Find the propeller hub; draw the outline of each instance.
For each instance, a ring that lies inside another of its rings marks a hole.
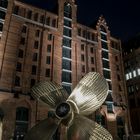
[[[56,115],[61,118],[66,117],[70,111],[70,105],[69,104],[64,102],[64,103],[59,104],[56,109]]]

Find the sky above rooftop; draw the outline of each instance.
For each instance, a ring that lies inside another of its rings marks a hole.
[[[134,36],[138,33],[140,33],[140,10],[139,12],[140,6],[140,1],[138,0],[93,0],[76,0],[77,8],[77,14],[78,22],[83,24],[85,25],[89,25],[93,23],[98,19],[100,15],[103,15],[106,20],[107,24],[108,25],[112,35],[115,37],[119,38],[124,41]],[[41,8],[48,9],[50,9],[56,4],[57,0],[22,0],[28,3],[32,4]]]

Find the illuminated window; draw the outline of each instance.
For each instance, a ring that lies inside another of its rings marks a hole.
[[[133,78],[132,77],[132,73],[130,71],[129,73],[129,79]]]
[[[138,76],[136,74],[136,70],[133,70],[133,77],[134,77]]]
[[[129,80],[129,74],[124,75],[126,76],[126,80]]]
[[[137,69],[138,75],[140,75],[140,69]]]

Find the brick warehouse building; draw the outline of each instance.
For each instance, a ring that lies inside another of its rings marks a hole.
[[[40,81],[51,80],[60,84],[70,93],[71,91],[85,74],[91,71],[95,71],[98,72],[104,76],[108,82],[109,86],[109,93],[105,102],[102,106],[99,111],[98,111],[90,117],[108,129],[115,139],[122,139],[124,135],[128,135],[129,131],[129,126],[126,106],[127,104],[122,58],[121,51],[121,41],[111,36],[105,19],[101,16],[98,21],[95,28],[85,26],[78,23],[76,15],[77,7],[74,0],[59,0],[58,9],[57,14],[52,13],[45,10],[14,0],[0,0],[0,136],[2,140],[8,140],[13,138],[21,140],[28,130],[39,121],[49,116],[48,110],[44,105],[33,100],[30,94],[30,88],[36,83]],[[60,139],[63,140],[64,131],[61,131],[60,135]]]
[[[128,99],[130,111],[130,118],[131,118],[133,134],[136,136],[134,137],[139,137],[136,139],[140,139],[140,34],[138,34],[123,45],[124,47],[124,66],[126,78],[127,91],[128,95]]]

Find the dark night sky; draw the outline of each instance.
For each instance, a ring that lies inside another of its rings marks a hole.
[[[83,24],[85,25],[89,25],[93,23],[97,20],[100,15],[103,15],[105,18],[110,30],[112,35],[124,41],[140,32],[140,1],[138,0],[94,0],[76,0],[77,6],[77,12],[78,22]],[[52,7],[57,0],[24,0],[24,1],[32,4],[39,7],[47,9],[48,8]]]

